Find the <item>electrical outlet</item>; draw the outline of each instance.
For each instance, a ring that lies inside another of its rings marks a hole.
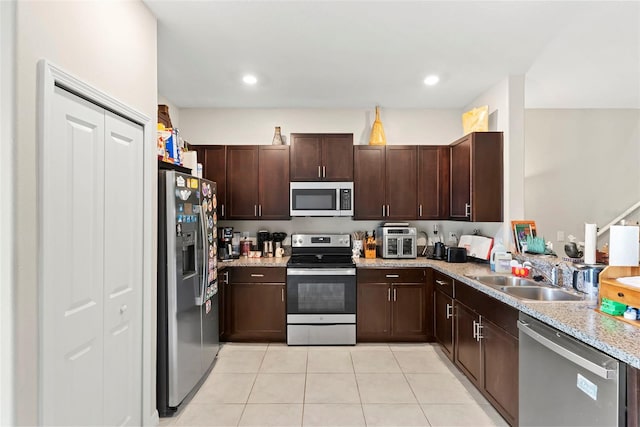
[[[456,238],[456,234],[453,232],[449,232],[448,234],[448,238],[451,240]]]
[[[557,239],[555,239],[559,242],[563,242],[565,238],[564,231],[557,231]]]

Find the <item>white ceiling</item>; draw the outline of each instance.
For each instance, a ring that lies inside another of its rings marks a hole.
[[[387,108],[461,108],[508,75],[526,75],[526,108],[640,108],[640,2],[512,1],[214,1],[143,0],[158,18],[158,70],[159,92],[180,108],[359,108],[380,105]],[[255,87],[246,87],[241,80],[243,73],[254,73],[260,80]],[[441,83],[428,88],[421,81],[432,72],[441,76]]]

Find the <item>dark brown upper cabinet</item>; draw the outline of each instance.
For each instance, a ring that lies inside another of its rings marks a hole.
[[[203,165],[203,178],[211,181],[216,182],[216,195],[218,203],[217,213],[219,219],[227,219],[227,215],[228,207],[226,197],[226,146],[222,145],[193,145],[189,148],[197,152],[198,162]]]
[[[450,155],[448,146],[418,146],[418,171],[417,198],[418,208],[417,219],[422,220],[449,219],[449,179]]]
[[[289,219],[289,146],[248,145],[240,146],[227,146],[227,187],[228,219]]]
[[[461,138],[450,145],[450,219],[478,222],[501,222],[503,218],[503,132],[473,132]]]
[[[324,134],[292,133],[290,140],[291,153],[290,170],[290,181],[353,181],[353,134]]]
[[[417,146],[369,146],[354,146],[354,219],[366,220],[416,219],[418,208],[416,201],[417,189]]]

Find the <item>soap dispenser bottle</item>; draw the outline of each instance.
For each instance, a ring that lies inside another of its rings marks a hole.
[[[497,240],[490,253],[490,268],[492,272],[496,272],[496,264],[495,260],[496,254],[506,254],[507,252],[506,247],[503,245],[501,240]]]

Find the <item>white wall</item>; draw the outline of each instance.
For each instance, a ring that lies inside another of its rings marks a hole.
[[[535,220],[540,233],[553,242],[555,251],[562,255],[564,243],[556,241],[557,231],[564,231],[566,236],[573,233],[580,241],[584,241],[584,222],[595,223],[602,227],[640,200],[640,110],[634,109],[527,109],[525,113],[526,124],[525,131],[525,210],[527,218]],[[599,241],[599,246],[609,241],[606,233]]]
[[[2,1],[0,5],[0,154],[0,208],[0,425],[14,425],[14,394],[13,390],[14,370],[13,356],[14,348],[13,318],[14,274],[14,219],[13,210],[14,202],[13,182],[15,133],[14,128],[15,86],[14,82],[15,48],[15,1]]]
[[[180,124],[183,137],[191,144],[271,144],[275,126],[280,126],[288,142],[289,134],[298,132],[331,133],[354,133],[354,144],[368,144],[372,124],[375,117],[375,109],[369,109],[186,109],[180,109]],[[449,144],[462,136],[461,111],[454,109],[381,109],[380,113],[388,144],[413,144],[436,145]]]
[[[466,106],[465,111],[484,105],[488,105],[490,114],[489,123],[489,131],[504,131],[503,157],[504,161],[504,181],[503,196],[504,212],[503,219],[505,224],[510,224],[510,220],[524,219],[524,196],[523,192],[524,186],[523,170],[524,148],[524,76],[509,76],[488,90]],[[504,226],[500,233],[506,248],[513,244],[511,236],[510,226]]]
[[[16,296],[16,424],[38,425],[38,302],[36,269],[34,263],[37,253],[36,154],[36,69],[38,60],[46,59],[94,87],[108,94],[149,117],[157,117],[157,48],[156,19],[141,1],[64,2],[60,1],[23,1],[17,3],[17,67],[16,176],[16,208],[17,264],[15,288]],[[148,421],[155,411],[155,374],[145,382],[144,419]],[[156,175],[151,168],[156,159],[149,156],[145,163],[145,176]],[[145,361],[146,368],[155,370],[155,352],[150,360]],[[155,194],[152,179],[145,195]],[[145,147],[145,153],[155,152],[155,140],[150,140],[154,147]],[[144,274],[156,276],[146,265]],[[145,251],[154,243],[145,241]],[[149,348],[142,351],[150,354]]]

